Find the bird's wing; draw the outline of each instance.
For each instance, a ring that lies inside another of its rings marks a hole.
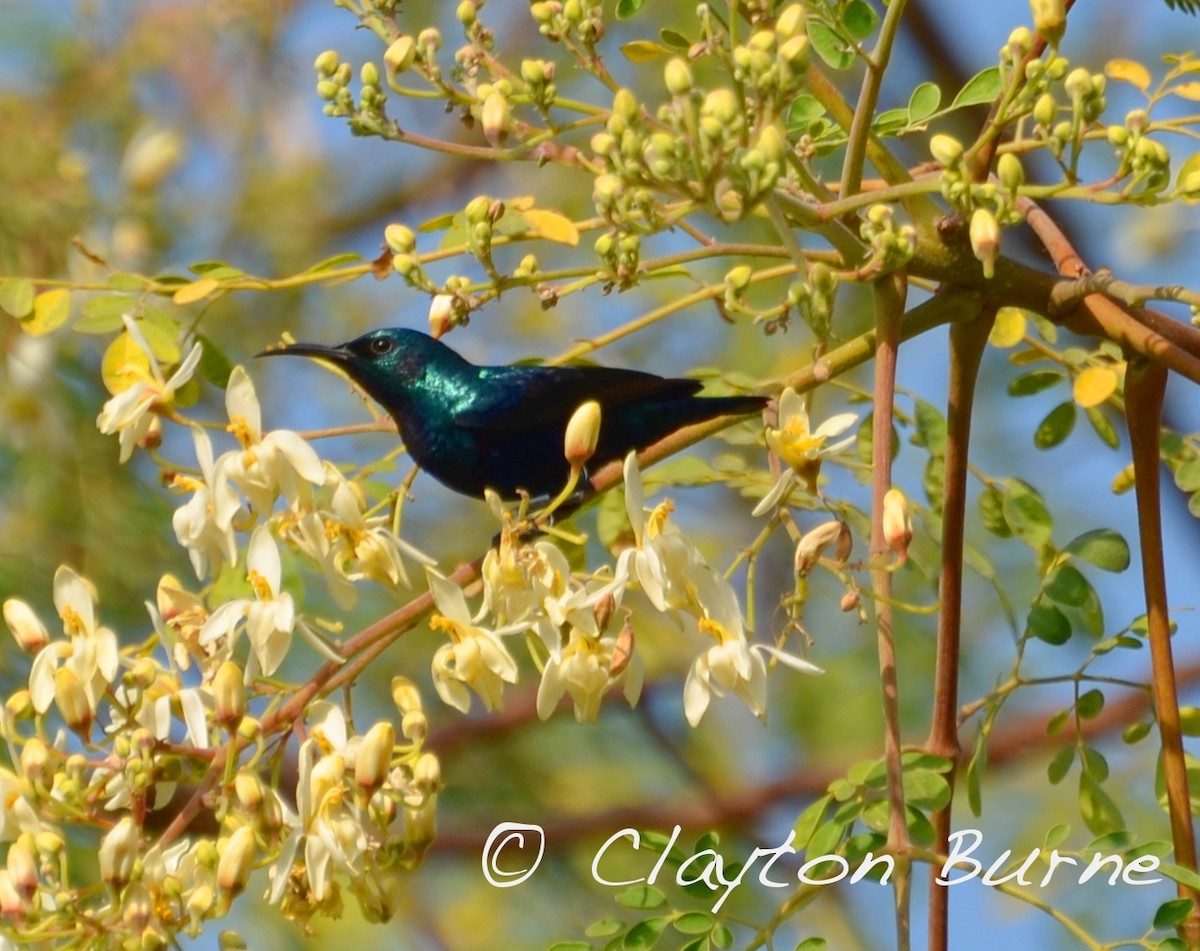
[[[703,385],[695,380],[665,378],[639,371],[602,367],[518,367],[480,367],[480,386],[469,404],[455,413],[455,422],[464,429],[512,432],[565,424],[577,407],[589,400],[597,400],[603,407],[635,402],[688,397],[698,392]]]

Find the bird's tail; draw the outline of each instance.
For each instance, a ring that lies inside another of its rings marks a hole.
[[[725,415],[747,415],[761,413],[768,401],[767,397],[747,395],[749,396],[715,397],[705,398],[704,402],[710,418]]]

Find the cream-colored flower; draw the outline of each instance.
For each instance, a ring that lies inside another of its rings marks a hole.
[[[795,476],[799,477],[811,493],[816,493],[816,482],[822,460],[847,448],[855,440],[853,434],[828,445],[828,440],[845,432],[857,422],[858,414],[844,413],[830,417],[813,430],[802,397],[789,387],[783,391],[778,401],[778,427],[766,429],[767,445],[789,466],[768,494],[755,508],[753,514],[758,515],[769,511],[791,490]]]
[[[325,479],[325,471],[319,456],[297,433],[287,430],[276,430],[263,435],[260,406],[252,382],[243,367],[233,368],[226,390],[226,407],[231,429],[241,444],[243,450],[227,453],[218,461],[219,478],[229,480],[245,495],[254,511],[265,516],[271,512],[277,496],[282,495],[291,507],[296,507],[301,502],[301,492],[305,484],[322,485]]]
[[[177,390],[191,378],[199,362],[202,352],[202,344],[196,343],[170,378],[165,379],[149,344],[133,319],[126,314],[123,319],[127,332],[134,343],[147,357],[149,374],[140,368],[135,368],[138,378],[130,386],[107,401],[97,419],[97,425],[101,433],[108,435],[119,433],[121,463],[127,461],[138,442],[150,432],[155,417],[153,411],[172,402]]]
[[[643,670],[640,657],[636,652],[631,658],[617,658],[622,648],[617,637],[599,636],[593,611],[579,611],[574,614],[566,645],[552,651],[544,669],[537,697],[537,709],[540,719],[547,719],[554,711],[564,692],[572,697],[577,721],[583,723],[596,721],[603,696],[618,682],[624,682],[624,696],[631,707],[636,704],[643,682]]]
[[[237,547],[232,523],[241,507],[240,499],[227,480],[218,477],[210,438],[201,428],[193,427],[192,431],[195,450],[202,474],[201,478],[176,474],[173,481],[175,487],[192,491],[192,498],[173,513],[172,524],[178,541],[187,551],[198,578],[204,579],[212,566],[226,563],[236,565]]]
[[[461,589],[432,569],[427,569],[430,587],[438,612],[431,617],[429,624],[433,630],[446,632],[452,642],[439,648],[433,658],[434,685],[443,701],[465,713],[469,711],[471,703],[470,690],[475,690],[488,711],[503,708],[503,684],[518,682],[517,664],[501,640],[504,635],[525,629],[527,625],[513,625],[493,631],[476,625],[471,616]]]

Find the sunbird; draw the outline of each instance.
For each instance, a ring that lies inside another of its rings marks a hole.
[[[308,356],[337,366],[393,417],[410,458],[439,482],[457,492],[480,499],[489,488],[505,499],[517,499],[523,491],[534,499],[554,495],[567,483],[571,469],[564,455],[564,434],[571,416],[580,405],[592,399],[601,405],[601,422],[597,446],[587,465],[592,471],[635,450],[641,450],[682,427],[722,416],[739,416],[760,412],[768,401],[762,396],[699,397],[699,381],[665,378],[645,372],[597,366],[475,366],[439,340],[418,331],[392,328],[375,330],[339,346],[297,342],[270,348],[258,356]],[[591,488],[584,473],[581,490]]]

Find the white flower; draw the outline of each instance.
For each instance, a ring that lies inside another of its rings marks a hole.
[[[527,625],[513,625],[494,631],[476,626],[470,615],[463,593],[456,585],[431,569],[427,569],[431,592],[439,613],[433,614],[428,623],[432,630],[447,632],[452,642],[438,649],[433,658],[434,686],[443,701],[465,713],[469,711],[471,703],[469,688],[477,693],[488,711],[500,709],[503,704],[503,684],[518,682],[517,664],[503,644],[502,635],[524,629]]]
[[[857,414],[849,413],[838,414],[826,420],[812,431],[803,397],[790,387],[783,391],[778,402],[778,427],[766,429],[766,442],[789,468],[785,470],[774,486],[755,508],[752,514],[760,515],[774,508],[791,490],[798,476],[810,491],[816,493],[816,482],[822,459],[840,452],[848,447],[856,437],[852,435],[829,445],[825,442],[849,430],[858,420]]]
[[[118,641],[111,629],[96,626],[94,593],[89,583],[67,566],[60,566],[54,577],[54,601],[69,641],[51,641],[35,657],[30,674],[30,696],[35,709],[43,714],[54,700],[54,679],[60,663],[72,668],[83,687],[91,713],[95,713],[100,698],[115,678],[119,663]]]
[[[690,725],[696,726],[708,708],[712,695],[721,696],[728,691],[740,697],[755,716],[764,719],[766,711],[766,665],[763,656],[770,656],[799,671],[812,674],[822,673],[821,669],[807,661],[771,646],[762,644],[749,645],[735,591],[712,570],[700,586],[697,595],[704,609],[704,616],[698,619],[698,631],[712,637],[717,642],[695,659],[684,685],[684,714]]]
[[[208,575],[210,567],[223,561],[231,565],[237,564],[237,547],[232,523],[241,506],[240,500],[226,479],[218,479],[211,442],[207,434],[197,426],[192,431],[197,458],[202,472],[202,480],[176,474],[173,485],[193,491],[192,498],[173,513],[172,522],[178,542],[186,548],[198,578],[203,579]]]
[[[230,423],[229,428],[237,437],[243,448],[223,455],[217,465],[219,479],[228,479],[244,493],[253,509],[264,516],[270,513],[277,495],[283,495],[291,506],[297,506],[303,481],[319,486],[325,481],[325,471],[319,456],[297,433],[287,430],[275,430],[263,436],[261,424],[261,411],[253,385],[243,367],[233,368],[226,390],[226,406]]]
[[[251,643],[253,654],[265,675],[269,676],[276,671],[288,653],[294,632],[298,630],[328,659],[341,661],[297,616],[291,594],[281,589],[281,563],[279,553],[268,526],[260,525],[251,536],[247,554],[247,577],[255,593],[255,600],[243,599],[233,600],[218,607],[204,624],[199,637],[200,645],[224,658],[228,657],[243,626]],[[247,678],[253,674],[248,667]]]
[[[629,453],[624,464],[625,497],[627,514],[635,537],[636,547],[623,552],[619,558],[616,572],[617,578],[634,577],[657,610],[688,609],[693,605],[695,578],[710,569],[692,542],[668,520],[674,507],[669,499],[663,501],[647,517],[644,507],[644,491],[635,453]]]
[[[124,368],[138,377],[130,386],[107,401],[97,419],[98,429],[105,435],[119,433],[121,463],[129,459],[135,446],[151,429],[154,418],[153,411],[172,402],[177,390],[192,377],[202,354],[201,343],[195,344],[170,379],[165,379],[148,343],[133,319],[126,314],[123,318],[127,332],[134,343],[147,357],[149,373],[139,366]]]
[[[640,655],[622,656],[622,651],[632,650],[632,640],[609,636],[602,637],[598,635],[594,611],[574,612],[566,646],[552,650],[543,672],[537,698],[537,711],[540,719],[547,719],[553,712],[564,692],[572,696],[577,722],[595,722],[605,693],[619,681],[624,680],[624,696],[631,707],[636,704],[643,683],[643,671]]]
[[[529,546],[514,541],[512,531],[503,531],[498,548],[488,549],[481,570],[484,589],[483,611],[503,620],[516,623],[539,615],[548,599],[558,599],[570,592],[571,572],[566,556],[551,542],[542,539]]]

